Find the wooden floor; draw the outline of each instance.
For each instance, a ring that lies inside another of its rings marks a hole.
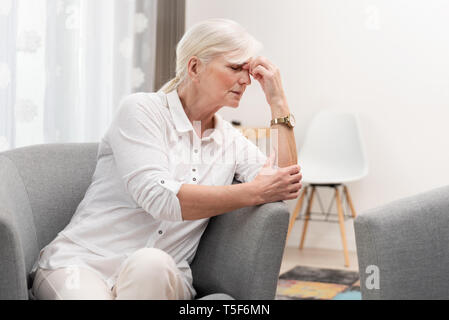
[[[347,269],[344,265],[344,260],[343,251],[339,250],[318,249],[312,248],[305,248],[299,251],[298,247],[291,247],[287,246],[284,251],[283,261],[282,261],[280,273],[281,274],[291,269],[296,266],[307,266],[334,269],[342,269],[350,271],[358,271],[358,264],[356,252],[349,251],[349,261],[350,265]]]

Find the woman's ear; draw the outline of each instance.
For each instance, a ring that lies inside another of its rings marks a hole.
[[[195,56],[193,56],[189,59],[188,64],[188,74],[191,80],[195,82],[198,82],[199,80],[199,76],[201,72],[202,64],[200,60]]]

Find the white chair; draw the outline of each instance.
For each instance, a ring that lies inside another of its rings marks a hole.
[[[287,239],[304,201],[304,197],[310,192],[304,218],[304,225],[299,249],[303,249],[308,224],[311,214],[311,208],[317,187],[332,187],[335,191],[335,197],[338,213],[338,219],[343,245],[345,266],[349,267],[349,262],[344,223],[345,217],[339,190],[341,186],[352,213],[352,218],[357,217],[346,183],[358,180],[368,175],[368,168],[366,155],[357,117],[351,113],[327,111],[322,111],[314,117],[307,131],[303,146],[299,151],[298,161],[303,175],[303,190],[291,217],[288,232]]]

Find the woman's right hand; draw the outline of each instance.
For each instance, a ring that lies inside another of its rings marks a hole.
[[[301,182],[302,178],[301,169],[299,165],[294,165],[277,169],[273,168],[274,154],[272,154],[267,160],[257,176],[250,182],[253,186],[256,196],[256,205],[284,200],[296,199],[300,194],[300,190],[302,186]]]

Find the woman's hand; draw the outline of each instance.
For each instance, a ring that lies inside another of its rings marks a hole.
[[[248,63],[243,66],[243,68],[249,70],[250,75],[259,82],[265,94],[268,104],[273,108],[280,108],[285,107],[287,103],[282,84],[280,72],[278,68],[266,58],[262,56],[258,56],[258,57],[251,59]]]
[[[272,168],[274,160],[274,153],[267,160],[265,164],[257,176],[249,183],[253,186],[256,196],[256,205],[284,200],[296,199],[300,193],[302,176],[299,164],[277,169]]]

